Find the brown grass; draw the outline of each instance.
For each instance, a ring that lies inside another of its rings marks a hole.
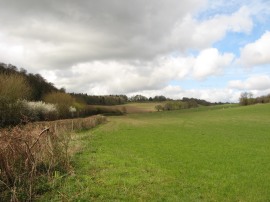
[[[33,123],[23,126],[18,126],[8,129],[2,129],[0,132],[0,198],[5,201],[32,201],[36,196],[45,192],[49,189],[48,183],[55,173],[55,172],[68,173],[72,171],[72,167],[70,163],[70,158],[71,154],[70,145],[71,135],[73,131],[92,128],[106,121],[106,118],[102,116],[96,116],[82,119],[61,120],[59,121]]]
[[[130,103],[122,105],[109,106],[93,105],[89,105],[94,108],[98,108],[102,109],[115,111],[117,110],[123,113],[142,113],[153,112],[157,111],[155,108],[156,105],[161,104],[158,102],[148,102],[144,103]]]

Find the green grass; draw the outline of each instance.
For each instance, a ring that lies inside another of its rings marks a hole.
[[[243,107],[206,107],[188,110],[137,114],[132,114],[121,117],[110,117],[108,123],[91,131],[78,134],[79,142],[84,143],[84,149],[74,156],[75,172],[73,176],[63,179],[61,184],[55,192],[47,194],[43,199],[55,201],[61,200],[78,201],[184,201],[269,201],[270,193],[270,104]]]

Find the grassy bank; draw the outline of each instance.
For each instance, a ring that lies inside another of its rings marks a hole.
[[[270,197],[270,176],[269,172],[270,166],[270,104],[243,107],[230,107],[202,108],[178,111],[132,114],[121,117],[110,117],[108,123],[96,129],[78,134],[76,140],[78,144],[83,144],[84,148],[74,156],[75,175],[61,180],[61,186],[54,192],[48,194],[42,200],[90,201],[88,200],[101,201],[121,200],[126,201],[206,201],[267,201]]]
[[[10,128],[0,129],[0,201],[34,201],[37,197],[54,188],[54,184],[57,177],[67,175],[72,173],[73,169],[69,159],[76,151],[79,145],[72,145],[75,131],[85,130],[95,127],[100,124],[106,122],[106,118],[102,116],[93,116],[88,118],[61,120],[50,122],[36,122]]]

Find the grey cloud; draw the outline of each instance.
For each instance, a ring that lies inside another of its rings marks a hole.
[[[215,42],[225,36],[228,31],[235,31],[244,32],[252,28],[249,10],[245,10],[244,15],[240,12],[235,16],[230,12],[223,15],[210,16],[206,19],[196,19],[196,13],[210,1],[203,0],[104,0],[0,0],[0,58],[0,62],[14,63],[18,66],[24,65],[30,72],[47,71],[55,80],[48,80],[60,87],[65,86],[69,91],[93,93],[130,93],[145,90],[156,92],[160,89],[165,89],[171,80],[180,80],[192,73],[193,64],[196,59],[196,55],[186,55],[185,51],[189,49],[200,51],[209,47]],[[174,51],[182,57],[170,57]],[[206,76],[212,75],[214,71],[209,71]],[[169,92],[175,92],[174,88],[169,88]],[[214,32],[208,32],[215,27]],[[9,61],[1,60],[6,57]],[[161,57],[167,58],[164,62]]]
[[[145,61],[149,61],[160,55],[169,54],[174,51],[184,51],[190,48],[196,49],[202,49],[208,47],[215,41],[220,39],[234,22],[224,23],[218,30],[217,34],[209,34],[208,29],[220,23],[217,19],[214,24],[211,20],[204,22],[200,22],[193,19],[192,15],[206,3],[206,0],[185,0],[181,1],[175,0],[151,0],[147,1],[141,0],[136,1],[128,0],[113,0],[107,1],[103,0],[95,1],[79,0],[75,1],[71,0],[46,1],[28,0],[2,0],[0,3],[0,21],[2,25],[0,33],[4,34],[3,41],[10,41],[9,46],[15,46],[19,45],[23,47],[23,55],[27,55],[29,61],[32,61],[38,67],[48,69],[64,69],[71,68],[72,65],[99,60],[122,60],[131,61],[136,60]]]
[[[56,67],[61,66],[73,65],[80,61],[84,62],[87,61],[109,59],[151,59],[157,55],[171,51],[172,45],[175,46],[174,42],[168,39],[174,27],[176,22],[181,21],[184,16],[197,10],[206,1],[196,0],[185,0],[180,2],[177,0],[154,0],[148,1],[140,0],[136,1],[130,0],[103,0],[95,1],[79,0],[75,1],[69,0],[48,1],[26,0],[2,0],[0,3],[0,20],[2,27],[0,31],[5,33],[10,37],[16,38],[27,49],[36,49],[36,43],[38,42],[41,48],[35,51],[40,52],[41,58],[37,58],[38,61],[48,63],[48,67],[55,65]],[[53,47],[43,49],[49,45]]]

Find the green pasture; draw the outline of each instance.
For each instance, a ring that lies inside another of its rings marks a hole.
[[[109,122],[93,130],[78,133],[75,142],[82,145],[81,150],[73,157],[74,173],[67,177],[59,178],[56,188],[44,196],[41,200],[61,201],[270,201],[270,104],[241,107],[226,105],[222,107],[205,107],[187,110],[133,114],[117,117],[109,117]]]

